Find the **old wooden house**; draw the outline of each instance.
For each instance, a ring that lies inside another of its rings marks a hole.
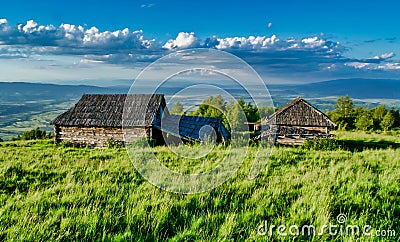
[[[144,137],[150,137],[156,139],[161,137],[161,132],[154,128],[154,124],[160,121],[166,110],[166,103],[163,95],[157,94],[148,95],[142,94],[138,95],[116,94],[85,94],[76,104],[67,111],[59,116],[50,123],[54,125],[54,135],[55,143],[59,143],[64,141],[74,143],[84,144],[93,147],[104,147],[108,140],[124,141],[124,135],[128,136],[132,139]],[[124,126],[129,128],[129,134],[124,132],[122,128],[123,124],[123,118],[125,123]],[[130,112],[125,112],[126,117],[123,117],[125,101]]]
[[[296,98],[270,116],[266,123],[268,127],[268,134],[275,139],[275,142],[283,144],[298,145],[303,144],[306,138],[327,137],[329,136],[329,128],[336,127],[336,124],[331,120],[322,112],[300,97]]]
[[[221,119],[213,118],[182,116],[170,115],[166,106],[164,95],[160,94],[85,94],[76,104],[67,111],[56,118],[51,123],[54,127],[54,137],[55,143],[68,142],[87,145],[91,147],[104,147],[111,140],[122,142],[131,142],[140,138],[150,138],[158,144],[165,144],[165,137],[172,136],[184,141],[202,141],[202,137],[211,136],[215,135],[215,140],[222,141],[229,139],[229,133],[222,125]]]

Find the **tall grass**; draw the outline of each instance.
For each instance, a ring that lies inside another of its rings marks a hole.
[[[167,192],[151,185],[136,171],[123,148],[95,149],[53,146],[51,141],[20,141],[0,143],[0,240],[57,241],[77,240],[90,241],[95,240],[104,241],[160,241],[164,240],[179,241],[317,241],[353,241],[398,240],[399,237],[385,237],[333,236],[326,233],[321,236],[281,236],[276,233],[260,236],[256,229],[267,220],[269,224],[291,226],[337,224],[336,218],[337,214],[347,214],[347,223],[357,225],[371,225],[373,231],[381,229],[392,229],[400,233],[400,150],[391,148],[383,149],[365,149],[359,152],[342,150],[330,151],[285,147],[277,147],[260,175],[251,181],[248,176],[252,160],[248,158],[235,176],[220,186],[205,193],[186,195]],[[209,156],[204,156],[205,165],[187,163],[193,170],[185,169],[166,147],[155,147],[154,152],[170,168],[182,172],[202,171],[214,164]],[[222,157],[223,148],[213,149],[214,157]]]

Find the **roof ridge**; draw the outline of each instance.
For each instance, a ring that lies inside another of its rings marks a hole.
[[[282,114],[286,111],[292,107],[296,104],[300,102],[301,102],[308,106],[313,110],[319,114],[325,119],[326,119],[326,122],[332,124],[330,125],[336,126],[336,124],[324,113],[317,108],[312,105],[300,96],[298,96],[298,97],[288,103],[280,109],[271,115],[269,116],[268,121],[270,122],[271,119],[276,118],[277,115]]]
[[[298,102],[302,100],[305,101],[301,96],[299,96],[297,97],[285,105],[281,108],[271,115],[268,117],[270,118],[277,115],[278,114],[279,114],[286,110]]]

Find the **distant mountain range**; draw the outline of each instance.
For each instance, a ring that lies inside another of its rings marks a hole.
[[[267,85],[273,97],[303,96],[312,98],[325,97],[333,97],[348,95],[353,98],[362,99],[400,99],[400,80],[378,79],[343,79],[339,80],[333,80],[299,85],[287,84],[284,85],[278,84]],[[64,101],[78,98],[85,93],[127,93],[130,86],[103,87],[84,85],[63,85],[19,82],[0,82],[0,102],[19,101],[50,100]],[[168,94],[175,92],[177,90],[167,90]]]
[[[82,85],[66,85],[46,84],[36,83],[14,82],[0,82],[0,102],[7,101],[5,102],[14,101],[26,101],[45,100],[64,101],[73,99],[78,98],[84,93],[106,93],[112,91],[117,91],[111,88],[106,88],[94,86]]]
[[[296,95],[316,98],[320,97],[343,96],[347,94],[352,98],[363,99],[400,99],[400,80],[380,79],[342,79],[338,80],[334,80],[300,85],[271,85],[269,86],[272,96],[289,95]]]

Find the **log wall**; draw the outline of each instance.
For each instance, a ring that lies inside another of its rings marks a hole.
[[[314,138],[318,137],[322,135],[328,135],[329,131],[328,127],[304,127],[296,126],[298,127],[288,126],[281,126],[273,128],[277,130],[277,133],[274,133],[274,134],[276,138],[275,142],[286,145],[300,145],[304,144],[305,139],[310,138]]]
[[[130,141],[137,139],[151,136],[151,127],[144,128],[140,127],[136,128],[132,128],[128,130],[122,130],[122,128],[114,127],[94,127],[56,126],[55,129],[55,134],[54,138],[56,143],[66,142],[70,142],[76,144],[84,144],[90,147],[107,147],[107,141],[111,139],[118,141],[124,141],[124,133],[125,131],[125,136],[129,136]]]

